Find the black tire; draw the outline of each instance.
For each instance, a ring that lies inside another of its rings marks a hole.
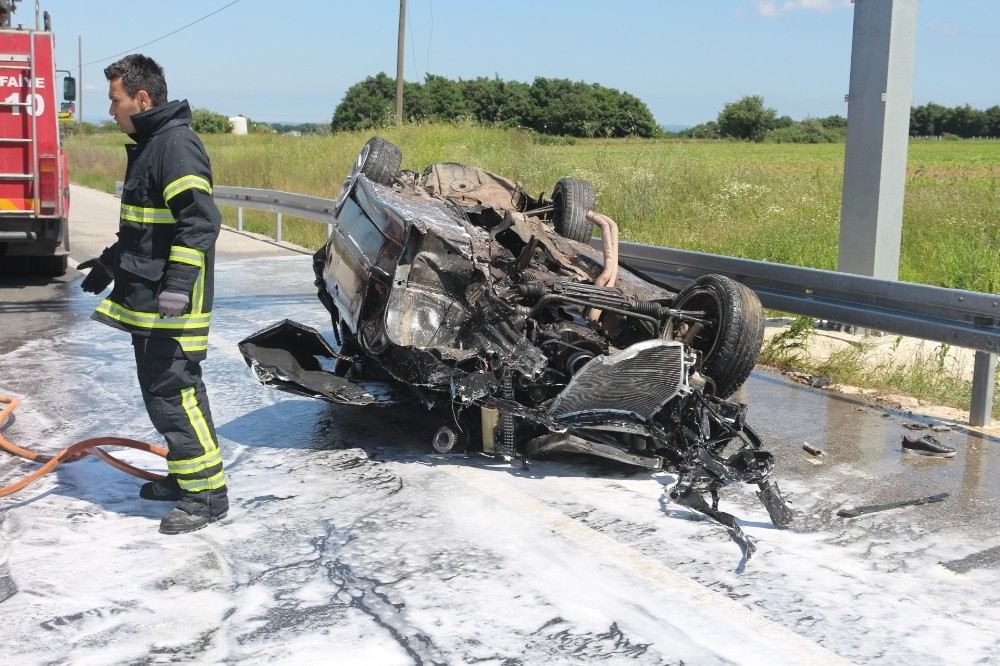
[[[402,159],[402,153],[400,149],[390,142],[380,137],[371,137],[361,152],[361,159],[360,172],[373,182],[387,186],[391,186],[399,173]]]
[[[702,373],[714,381],[717,397],[726,398],[733,394],[747,379],[755,364],[762,345],[764,328],[763,308],[756,294],[744,285],[722,275],[706,275],[699,278],[681,292],[674,301],[674,308],[689,311],[703,311],[712,324],[698,331],[687,343],[702,353]]]
[[[37,273],[47,277],[58,277],[64,275],[68,268],[68,256],[64,255],[60,256],[38,256],[34,257],[32,262]]]
[[[585,219],[587,212],[594,209],[596,201],[596,195],[593,187],[589,182],[571,178],[562,178],[556,183],[552,197],[554,209],[554,224],[556,232],[561,236],[581,242],[589,242],[593,234],[593,225]]]

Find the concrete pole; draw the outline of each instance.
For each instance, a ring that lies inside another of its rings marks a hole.
[[[848,101],[848,119],[838,261],[838,271],[896,280],[898,273],[909,129],[918,0],[854,0],[853,40]]]
[[[397,45],[397,63],[396,82],[395,105],[395,121],[397,125],[402,124],[403,112],[403,94],[404,42],[406,7],[406,0],[400,0],[400,6]]]
[[[848,123],[842,198],[838,264],[838,271],[895,280],[898,276],[912,90],[918,0],[854,0],[853,38],[848,103]],[[990,425],[997,359],[995,354],[976,352],[969,423],[978,426]]]

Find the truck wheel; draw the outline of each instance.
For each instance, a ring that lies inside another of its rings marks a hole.
[[[593,187],[589,182],[571,178],[562,178],[556,184],[552,197],[554,208],[554,224],[556,232],[564,237],[581,242],[589,242],[593,233],[592,224],[586,220],[587,212],[594,209],[596,200],[596,195]]]
[[[360,172],[373,182],[387,186],[391,186],[400,170],[402,158],[401,150],[390,142],[380,137],[371,137],[359,154]]]
[[[744,285],[722,275],[703,275],[682,291],[675,300],[673,307],[680,310],[704,312],[702,318],[710,322],[702,328],[695,326],[676,337],[702,353],[702,373],[714,381],[717,397],[726,398],[733,394],[746,380],[755,364],[762,345],[764,328],[763,310],[757,295]]]
[[[37,256],[32,259],[37,274],[50,277],[59,277],[66,273],[68,266],[68,258],[65,254],[61,256]]]

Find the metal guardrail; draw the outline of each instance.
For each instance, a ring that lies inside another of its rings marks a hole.
[[[769,308],[976,350],[969,424],[980,426],[990,424],[995,378],[997,355],[1000,350],[1000,295],[958,290],[794,266],[631,243],[621,243],[619,247],[620,262],[655,279],[679,288],[703,274],[713,273],[725,275],[744,283],[758,294],[763,305]],[[216,186],[213,192],[217,203],[238,207],[237,228],[243,231],[243,208],[269,211],[276,214],[275,238],[281,242],[284,214],[327,224],[327,238],[333,231],[335,201],[319,197],[262,189]]]
[[[658,279],[668,282],[687,281],[709,272],[727,275],[751,287],[759,296],[765,307],[948,344],[993,353],[1000,351],[1000,295],[958,290],[815,269],[622,242],[619,249],[620,261]]]
[[[275,240],[282,243],[283,214],[327,223],[327,238],[332,234],[335,217],[333,200],[312,196],[271,190],[225,186],[214,186],[213,193],[216,203],[237,206],[237,229],[243,232],[243,208],[269,211],[276,214],[275,225]]]
[[[970,425],[990,425],[996,373],[997,353],[1000,348],[1000,295],[937,287],[850,274],[623,242],[619,248],[619,261],[667,284],[679,286],[704,274],[719,273],[743,282],[757,293],[764,307],[976,350],[970,406]]]
[[[237,229],[244,232],[243,209],[260,210],[275,213],[275,240],[283,243],[283,215],[288,215],[320,222],[327,224],[327,238],[332,234],[335,219],[334,210],[334,201],[325,198],[273,190],[216,185],[213,188],[213,195],[217,204],[233,206],[237,206]],[[120,197],[123,187],[123,181],[116,181],[116,196]]]

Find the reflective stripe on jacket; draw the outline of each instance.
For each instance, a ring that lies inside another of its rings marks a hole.
[[[92,318],[140,336],[163,336],[177,339],[185,351],[200,356],[206,352],[214,289],[214,249],[222,218],[213,200],[211,167],[203,145],[190,127],[191,112],[187,101],[173,101],[132,117],[137,132],[132,137],[137,143],[126,147],[128,162],[122,194],[118,241],[102,254],[103,263],[114,267],[114,286],[109,296],[100,303]],[[189,306],[180,317],[160,318],[157,313],[157,298],[163,290],[189,295]]]

